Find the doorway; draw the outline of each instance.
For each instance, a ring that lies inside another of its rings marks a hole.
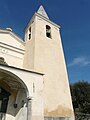
[[[9,99],[10,93],[6,91],[6,90],[1,87],[0,88],[0,120],[5,120],[5,114],[7,110],[8,101]]]

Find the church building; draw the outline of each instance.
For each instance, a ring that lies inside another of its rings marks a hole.
[[[0,120],[74,120],[74,113],[72,103],[68,78],[66,67],[63,50],[61,41],[60,32],[59,33],[60,26],[50,20],[42,5],[41,5],[38,10],[33,16],[25,28],[25,36],[24,40],[14,33],[12,29],[11,28],[1,29],[0,30]]]

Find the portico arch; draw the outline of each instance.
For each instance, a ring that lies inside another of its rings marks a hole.
[[[22,85],[25,89],[26,90],[27,98],[29,96],[29,92],[27,86],[24,82],[25,81],[23,81],[16,75],[7,70],[1,69],[0,67],[0,73],[7,74],[9,76],[10,76],[15,79],[22,84]]]
[[[7,109],[5,110],[7,111],[3,110],[5,111],[1,110],[0,113],[1,111],[0,116],[0,120],[19,120],[19,117],[21,117],[23,112],[25,113],[24,119],[26,120],[27,118],[27,111],[28,107],[27,109],[28,104],[27,103],[27,99],[29,95],[29,92],[27,86],[22,79],[21,79],[15,74],[14,74],[11,72],[7,70],[3,69],[0,68],[0,89],[1,91],[5,91],[4,94],[7,94],[8,101],[7,99],[6,103],[7,101],[7,106],[4,107],[7,107],[3,109]],[[1,95],[4,93],[0,92],[0,96],[2,96],[0,102],[1,100],[1,105],[2,109],[4,106],[3,104],[2,104],[5,98],[6,99],[6,97],[5,96],[7,95],[2,95],[4,96]]]

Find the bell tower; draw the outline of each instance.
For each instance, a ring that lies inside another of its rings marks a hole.
[[[44,6],[40,6],[40,7],[36,13],[35,13],[30,21],[27,26],[25,30],[25,42],[26,50],[24,58],[24,67],[28,69],[31,69],[35,71],[42,72],[45,74],[44,77],[44,89],[43,93],[44,97],[44,115],[46,120],[50,119],[55,119],[59,120],[59,118],[64,118],[70,120],[74,120],[74,115],[71,98],[69,85],[66,67],[63,50],[61,41],[60,32],[59,33],[60,26],[59,26],[50,20],[48,16],[43,7]]]

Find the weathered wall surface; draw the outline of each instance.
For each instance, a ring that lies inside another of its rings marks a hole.
[[[39,71],[43,71],[45,73],[44,80],[44,85],[45,83],[44,90],[45,108],[45,116],[73,116],[73,111],[71,99],[69,87],[68,80],[65,63],[63,52],[62,45],[59,33],[59,29],[55,26],[43,20],[40,20],[37,16],[36,21],[36,28],[35,51],[35,64],[34,68]],[[46,25],[49,25],[51,28],[51,34],[52,38],[51,39],[47,37],[46,36]]]
[[[53,24],[49,21],[45,20],[41,17],[37,17],[39,16],[37,15],[34,20],[35,24],[35,35],[34,33],[35,39],[31,40],[35,46],[34,51],[34,64],[33,68],[35,71],[39,71],[44,73],[45,74],[44,77],[44,112],[45,116],[54,116],[69,117],[73,117],[73,110],[71,98],[69,87],[68,79],[65,62],[63,52],[61,40],[59,32],[59,28],[54,24]],[[46,37],[46,25],[49,25],[51,28],[51,38]],[[28,56],[30,60],[31,58],[32,60],[32,56]],[[29,44],[29,47],[31,47],[31,44]],[[29,64],[27,68],[30,68]],[[27,49],[29,49],[28,47]],[[27,54],[26,52],[25,54]]]

